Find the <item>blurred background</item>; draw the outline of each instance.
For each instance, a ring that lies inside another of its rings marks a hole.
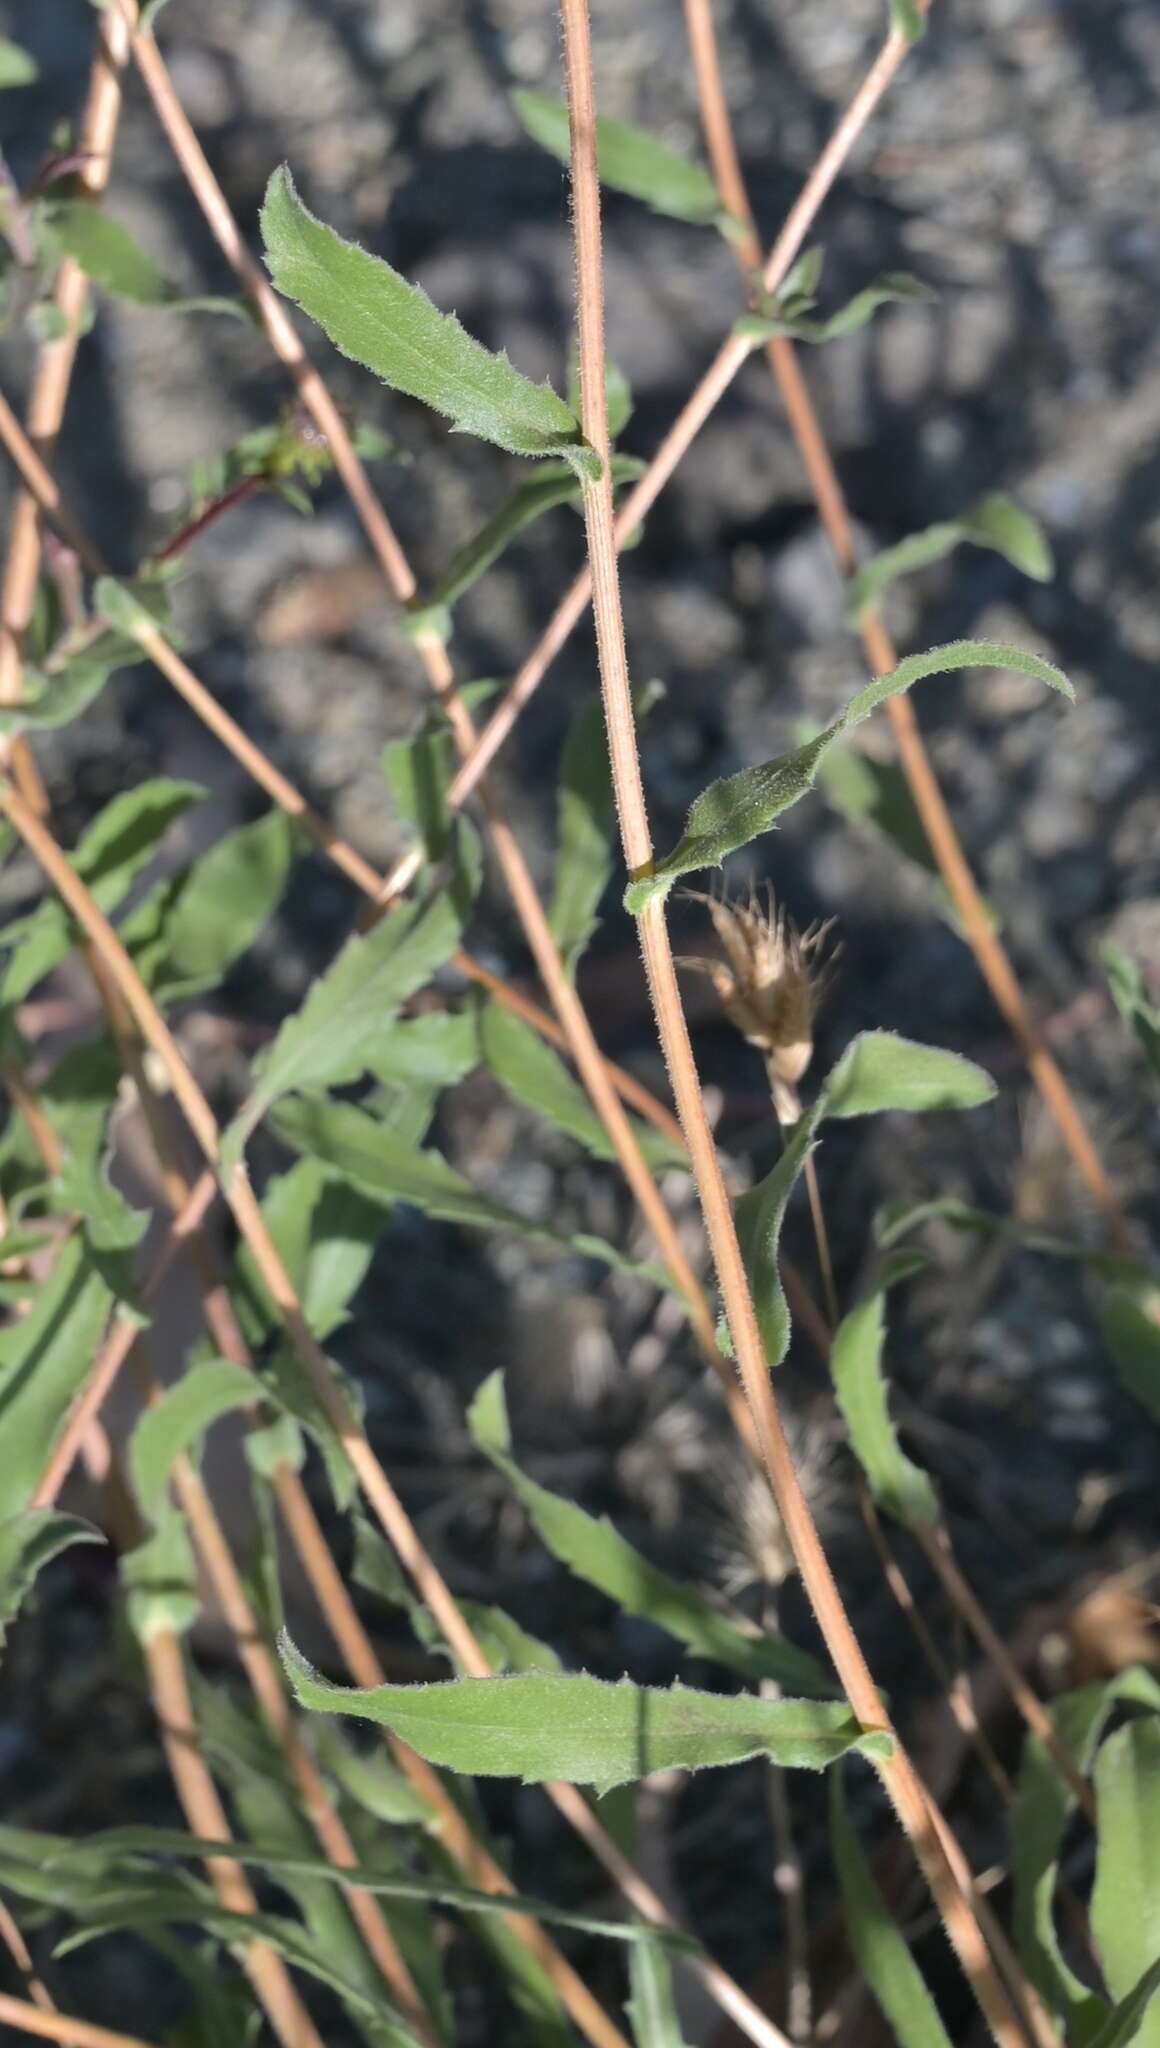
[[[1016,640],[1064,666],[1080,697],[1071,711],[1023,676],[976,673],[921,685],[915,706],[961,834],[1031,998],[1141,1226],[1156,1223],[1156,1105],[1108,995],[1100,949],[1121,946],[1160,990],[1160,603],[1160,11],[1148,0],[936,0],[930,29],[859,144],[819,222],[826,313],[885,270],[909,270],[936,292],[803,361],[867,552],[1003,489],[1041,519],[1057,558],[1056,580],[1035,586],[998,557],[969,547],[891,593],[886,612],[903,652],[965,635]],[[590,1669],[662,1680],[676,1668],[668,1642],[567,1581],[502,1509],[461,1426],[463,1401],[501,1363],[532,1469],[619,1523],[668,1569],[743,1592],[769,1531],[738,1470],[722,1411],[680,1329],[634,1281],[403,1214],[393,1221],[339,1353],[365,1386],[371,1432],[457,1590],[500,1601]],[[156,24],[177,90],[251,244],[267,176],[283,160],[315,213],[387,258],[523,371],[562,386],[573,314],[564,174],[520,128],[510,90],[561,91],[557,24],[543,0],[172,0]],[[1155,1545],[1160,1454],[1106,1364],[1084,1268],[939,1232],[896,1304],[890,1361],[911,1443],[938,1478],[967,1570],[999,1625],[1043,1635],[1068,1588]],[[750,360],[662,497],[622,570],[633,674],[665,685],[642,746],[655,836],[665,846],[708,780],[781,751],[834,714],[863,678],[837,578],[764,360]],[[878,1025],[969,1053],[1002,1083],[996,1107],[968,1117],[842,1125],[818,1162],[844,1299],[858,1288],[874,1206],[897,1195],[950,1194],[1093,1245],[1098,1234],[965,945],[925,873],[817,795],[754,852],[796,921],[836,917],[842,962],[820,1024],[819,1068],[858,1030]],[[188,660],[229,709],[349,839],[383,866],[407,843],[378,767],[383,745],[421,722],[425,682],[338,484],[329,481],[310,520],[270,496],[244,503],[192,547],[176,601]],[[118,571],[129,571],[186,523],[194,468],[280,415],[287,388],[258,331],[237,320],[140,308],[100,295],[75,380],[59,464],[63,488]],[[4,1672],[0,1797],[9,1820],[71,1831],[166,1811],[147,1715],[110,1661],[107,1584],[84,1550],[59,1563]],[[717,11],[727,89],[758,226],[767,245],[882,38],[882,0],[723,0]],[[636,405],[621,446],[647,458],[745,303],[726,243],[610,195],[606,207],[608,341]],[[68,841],[115,791],[161,771],[206,782],[205,839],[262,806],[153,671],[117,677],[84,718],[36,747]],[[397,445],[374,478],[424,588],[516,482],[520,465],[389,394],[307,334],[343,404]],[[777,1941],[763,1800],[743,1770],[697,1781],[665,1827],[681,1904],[732,1970],[752,1979]],[[230,1100],[250,1054],[349,930],[355,906],[342,880],[310,857],[264,942],[181,1027],[205,1080]],[[643,1245],[614,1174],[522,1116],[477,1076],[443,1106],[437,1138],[457,1167],[515,1207]],[[812,1494],[879,1677],[905,1699],[923,1691],[909,1639],[866,1547],[819,1362],[796,1341],[782,1383]],[[510,677],[584,557],[580,519],[561,508],[534,526],[457,608],[453,649],[462,677]],[[702,153],[680,0],[593,6],[598,104],[692,155]],[[189,292],[229,292],[231,281],[131,71],[107,208]],[[94,17],[85,0],[13,0],[1,26],[39,62],[38,83],[0,96],[0,139],[18,184],[32,180],[85,91]],[[541,885],[551,884],[559,755],[571,716],[597,685],[588,624],[571,640],[498,762],[495,781]],[[689,979],[698,1053],[736,1185],[768,1168],[776,1147],[760,1065]],[[663,1092],[642,976],[616,884],[580,983],[603,1046]],[[494,1794],[529,1889],[586,1884],[539,1794]],[[530,988],[527,953],[498,881],[490,874],[472,942],[487,963]],[[111,1942],[89,1952],[92,2015],[146,2023],[153,1989],[122,1981]],[[22,394],[31,346],[10,335],[2,346],[5,392]],[[704,911],[675,903],[679,950],[708,951]],[[0,877],[4,915],[26,904],[34,877],[18,859]],[[813,1280],[808,1217],[793,1211],[786,1243]],[[691,1193],[680,1175],[669,1190],[697,1244]],[[889,762],[889,733],[875,722],[858,745]],[[812,1641],[792,1584],[783,1617]],[[488,2039],[486,2000],[461,2038]]]

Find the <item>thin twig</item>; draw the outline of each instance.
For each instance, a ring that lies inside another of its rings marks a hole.
[[[70,2044],[75,2048],[153,2048],[151,2044],[134,2035],[96,2025],[55,2011],[48,2011],[7,1994],[0,1994],[0,2022],[5,2022],[20,2032],[44,2039]]]
[[[947,1930],[998,2041],[1010,2044],[1024,2039],[1024,2024],[995,1966],[977,1920],[969,1873],[915,1772],[889,1720],[838,1592],[797,1476],[776,1404],[733,1222],[732,1211],[701,1095],[661,902],[655,895],[639,918],[641,944],[677,1106],[685,1129],[738,1362],[770,1480],[805,1585],[849,1702],[863,1727],[889,1733],[893,1754],[878,1761],[879,1772],[918,1857]],[[576,254],[582,427],[602,462],[601,478],[584,482],[584,504],[602,685],[626,863],[634,879],[651,872],[652,850],[639,766],[619,593],[604,384],[603,297],[599,189],[587,0],[561,0],[571,137],[573,221]]]

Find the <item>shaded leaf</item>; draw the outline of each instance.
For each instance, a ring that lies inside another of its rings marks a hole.
[[[572,720],[564,747],[558,793],[558,844],[553,893],[548,914],[549,927],[570,978],[574,978],[577,963],[597,926],[597,909],[613,871],[612,837],[615,825],[615,807],[602,704],[597,695],[579,707]]]
[[[216,296],[186,296],[139,246],[126,228],[89,200],[52,201],[47,213],[52,232],[62,248],[96,285],[112,293],[144,305],[188,311],[197,310],[224,312],[240,318],[248,317],[240,301]]]
[[[28,51],[6,38],[0,38],[0,89],[23,86],[35,82],[40,74],[38,64]]]
[[[642,1926],[640,1937],[629,1954],[630,1998],[626,2009],[632,2026],[636,2048],[687,2048],[679,2022],[673,1994],[671,1963],[664,1946],[656,1937],[655,1931]]]
[[[818,772],[818,782],[830,802],[850,821],[868,826],[888,840],[904,858],[923,870],[933,884],[933,897],[941,916],[961,937],[966,935],[954,900],[944,883],[903,770],[895,761],[880,761],[854,748],[834,748],[824,757]],[[1000,930],[1000,920],[994,905],[984,898],[984,912],[991,931]]]
[[[1098,1813],[1096,1874],[1091,1903],[1092,1932],[1109,1991],[1117,2002],[1130,1996],[1160,1955],[1160,1719],[1150,1716],[1132,1719],[1104,1739],[1095,1762],[1094,1779]],[[1160,2040],[1160,1999],[1153,1997],[1144,2007],[1134,2039],[1138,2048],[1156,2048]]]
[[[3,1642],[7,1626],[16,1615],[41,1569],[64,1550],[78,1543],[102,1543],[106,1540],[101,1531],[78,1517],[46,1507],[26,1510],[0,1523],[0,1646]]]
[[[889,0],[890,19],[892,29],[903,36],[907,43],[914,44],[925,32],[927,24],[925,13],[915,0]]]
[[[229,833],[166,883],[127,921],[121,934],[143,979],[158,1002],[169,1003],[219,986],[228,969],[258,939],[283,895],[295,849],[295,828],[285,814],[275,808],[253,823]]]
[[[929,1476],[902,1452],[888,1409],[887,1390],[881,1364],[885,1330],[885,1295],[878,1291],[847,1314],[835,1334],[830,1362],[837,1400],[848,1427],[852,1447],[866,1475],[874,1500],[903,1523],[932,1526],[939,1518],[938,1504]]]
[[[787,1205],[813,1143],[825,1106],[821,1099],[806,1112],[788,1134],[782,1154],[767,1177],[738,1199],[734,1208],[734,1220],[766,1360],[771,1369],[782,1363],[789,1345],[790,1318],[779,1269],[779,1241]],[[723,1329],[721,1335],[727,1336],[732,1350],[732,1335]]]
[[[113,1297],[81,1235],[73,1233],[59,1248],[51,1274],[39,1287],[29,1313],[0,1333],[0,1517],[6,1521],[28,1506],[67,1418],[74,1398],[90,1372],[99,1347]]]
[[[389,1210],[349,1184],[336,1180],[316,1159],[304,1158],[268,1184],[261,1203],[264,1219],[298,1296],[305,1319],[316,1337],[323,1340],[346,1320],[346,1308],[366,1273],[375,1245],[387,1224]],[[257,1321],[251,1321],[250,1334],[255,1336],[269,1324],[262,1285],[249,1248],[243,1245],[238,1252],[238,1268],[247,1292],[243,1316],[257,1304]]]
[[[770,1678],[791,1689],[828,1697],[836,1689],[816,1661],[773,1632],[747,1637],[694,1589],[678,1583],[649,1563],[604,1517],[597,1519],[575,1504],[545,1489],[523,1472],[510,1453],[510,1434],[501,1373],[495,1372],[483,1383],[468,1412],[468,1428],[481,1450],[503,1472],[548,1549],[576,1575],[611,1597],[623,1611],[645,1618],[683,1643],[693,1654],[718,1662],[754,1681]]]
[[[432,1763],[480,1775],[518,1776],[526,1782],[561,1780],[607,1787],[637,1780],[659,1769],[715,1767],[764,1753],[785,1766],[821,1769],[853,1747],[878,1757],[890,1753],[890,1739],[879,1733],[863,1734],[844,1704],[713,1695],[675,1686],[669,1690],[639,1687],[626,1679],[613,1685],[587,1675],[540,1672],[436,1684],[347,1689],[321,1681],[285,1636],[280,1649],[299,1703],[319,1711],[349,1713],[391,1727]]]
[[[661,214],[693,223],[716,224],[726,219],[715,183],[708,171],[688,161],[646,133],[630,125],[597,116],[596,125],[598,171],[602,184],[645,203]],[[532,139],[566,166],[571,161],[568,109],[559,99],[527,90],[515,90],[510,97],[520,121]]]
[[[129,1624],[138,1641],[147,1644],[156,1634],[183,1634],[192,1627],[201,1611],[196,1565],[186,1521],[178,1510],[165,1504],[157,1513],[155,1533],[120,1558],[119,1572]]]
[[[1125,1286],[1113,1286],[1105,1296],[1102,1315],[1103,1332],[1116,1375],[1122,1385],[1147,1411],[1154,1421],[1160,1423],[1160,1326],[1157,1322],[1157,1296],[1153,1286],[1145,1294]]]
[[[358,1078],[367,1069],[377,1043],[405,1000],[425,984],[455,949],[461,928],[460,917],[446,892],[428,902],[382,919],[368,934],[351,937],[325,974],[313,985],[299,1011],[284,1023],[267,1055],[256,1065],[252,1093],[223,1140],[223,1165],[227,1171],[237,1162],[249,1133],[279,1097],[290,1091],[338,1085]]]
[[[545,1118],[579,1141],[597,1158],[614,1161],[618,1154],[583,1088],[573,1077],[559,1055],[527,1023],[492,999],[480,1007],[478,1025],[480,1050],[483,1061],[514,1100]],[[688,1167],[688,1155],[662,1133],[633,1119],[637,1140],[646,1159],[655,1169]]]
[[[973,667],[1010,669],[1037,677],[1070,699],[1075,694],[1062,672],[1036,655],[1002,643],[962,640],[907,657],[893,671],[877,677],[856,694],[839,718],[818,736],[792,752],[716,782],[696,799],[688,816],[685,833],[674,850],[647,875],[636,878],[625,893],[626,908],[638,915],[655,896],[666,896],[676,880],[686,874],[723,861],[773,825],[782,812],[804,796],[813,783],[825,752],[842,733],[862,722],[881,703],[930,675]]]
[[[1120,2000],[1090,2044],[1090,2048],[1127,2048],[1135,2040],[1143,2018],[1160,1990],[1160,1956],[1157,1957],[1130,1991]]]
[[[866,612],[877,604],[883,590],[900,577],[941,560],[961,543],[972,543],[998,553],[1026,575],[1038,581],[1049,581],[1055,571],[1052,555],[1039,523],[1003,493],[989,493],[958,520],[940,522],[912,535],[874,557],[851,579],[847,611],[853,623],[859,623]]]
[[[171,1470],[178,1458],[193,1451],[216,1420],[240,1408],[253,1406],[259,1389],[252,1373],[223,1359],[211,1359],[191,1367],[139,1418],[130,1441],[129,1458],[130,1472],[141,1510],[147,1521],[155,1521],[164,1507]]]
[[[1148,1062],[1154,1080],[1160,1081],[1160,1011],[1149,999],[1139,964],[1115,947],[1104,947],[1103,959],[1112,995],[1121,1018],[1135,1034]]]
[[[899,2048],[950,2048],[949,2038],[935,2004],[892,1913],[887,1907],[847,1817],[840,1772],[833,1772],[830,1783],[831,1844],[840,1885],[847,1934],[858,1966],[895,2034]]]
[[[928,287],[907,273],[888,273],[864,288],[834,314],[824,319],[814,318],[809,308],[813,300],[804,298],[796,306],[787,303],[784,295],[776,304],[772,314],[746,314],[735,324],[734,333],[756,347],[771,339],[782,337],[810,344],[821,344],[847,337],[865,326],[882,305],[893,303],[929,303],[938,296]]]
[[[373,371],[385,383],[416,398],[450,418],[455,430],[471,432],[519,455],[564,457],[588,475],[599,475],[599,459],[582,440],[579,422],[547,384],[534,384],[514,370],[505,355],[493,355],[466,333],[454,316],[440,313],[427,296],[379,258],[340,237],[302,206],[286,166],[270,178],[261,217],[268,266],[277,287],[317,321],[341,352]]]

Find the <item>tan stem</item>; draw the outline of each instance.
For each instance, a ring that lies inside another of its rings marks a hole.
[[[70,2048],[153,2048],[151,2044],[134,2035],[96,2025],[53,2010],[47,2010],[7,1994],[0,1994],[0,2019],[21,2033],[48,2040],[70,2044]]]

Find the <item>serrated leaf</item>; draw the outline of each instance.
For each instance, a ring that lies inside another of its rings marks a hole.
[[[505,1476],[546,1546],[568,1569],[612,1598],[623,1611],[645,1618],[683,1643],[693,1654],[720,1663],[755,1682],[770,1678],[787,1688],[827,1697],[836,1689],[816,1661],[772,1631],[748,1638],[694,1589],[678,1583],[649,1563],[604,1517],[598,1519],[529,1478],[510,1455],[510,1435],[501,1373],[495,1372],[483,1383],[468,1412],[468,1426],[477,1445]]]
[[[0,1522],[0,1646],[4,1642],[7,1626],[16,1615],[41,1569],[64,1550],[78,1543],[104,1543],[106,1539],[100,1530],[78,1517],[46,1507],[26,1510]]]
[[[1153,1420],[1160,1423],[1160,1326],[1156,1319],[1160,1297],[1153,1287],[1142,1300],[1141,1290],[1115,1285],[1108,1290],[1104,1300],[1102,1316],[1103,1333],[1116,1375],[1124,1389],[1144,1407]]]
[[[572,1136],[597,1158],[614,1161],[617,1152],[581,1085],[571,1075],[560,1056],[524,1021],[492,999],[481,1006],[478,1019],[479,1047],[483,1062],[513,1099]],[[688,1167],[688,1154],[661,1133],[633,1120],[640,1149],[653,1169]]]
[[[501,1228],[533,1241],[596,1258],[667,1288],[672,1284],[658,1268],[636,1264],[604,1240],[586,1232],[564,1236],[480,1194],[435,1151],[416,1148],[363,1111],[349,1104],[296,1098],[280,1104],[273,1118],[274,1129],[285,1142],[313,1158],[382,1203],[402,1201],[437,1219],[470,1227]]]
[[[276,286],[314,319],[341,352],[373,371],[383,382],[416,398],[451,419],[454,430],[470,432],[518,455],[563,457],[589,476],[599,475],[599,458],[583,441],[578,420],[547,384],[535,384],[512,368],[505,355],[493,355],[466,333],[456,318],[438,311],[424,292],[409,283],[387,263],[342,238],[303,207],[286,166],[270,178],[261,215],[267,263]]]
[[[0,1519],[8,1520],[28,1506],[66,1421],[73,1399],[89,1374],[98,1352],[113,1297],[81,1235],[75,1233],[60,1247],[50,1276],[40,1285],[29,1313],[0,1333]]]
[[[946,1050],[922,1045],[886,1031],[868,1031],[855,1037],[825,1082],[825,1115],[846,1118],[884,1111],[924,1112],[948,1109],[970,1109],[995,1098],[995,1082],[977,1064]]]
[[[961,640],[906,657],[894,670],[879,676],[859,691],[838,719],[815,738],[794,751],[714,783],[692,804],[684,835],[672,853],[655,865],[652,873],[633,880],[625,895],[626,908],[636,916],[657,896],[665,897],[677,879],[695,870],[719,864],[771,827],[780,815],[809,791],[826,751],[842,733],[863,722],[879,704],[930,675],[977,667],[1008,669],[1035,676],[1071,700],[1075,694],[1063,673],[1040,657],[1003,643]]]
[[[596,129],[598,172],[603,185],[642,201],[661,214],[693,223],[717,224],[725,217],[716,185],[708,171],[688,161],[646,133],[627,124],[597,116]],[[529,137],[565,165],[570,163],[569,113],[563,101],[538,93],[519,89],[511,94],[512,104]]]
[[[212,1359],[193,1366],[140,1417],[134,1429],[129,1448],[130,1474],[143,1515],[153,1523],[164,1507],[171,1470],[178,1458],[193,1451],[216,1420],[238,1409],[254,1405],[259,1389],[252,1373],[223,1359]]]
[[[888,1910],[847,1817],[840,1772],[833,1772],[830,1783],[830,1814],[831,1844],[839,1880],[847,1935],[861,1972],[888,2021],[901,2048],[950,2048],[950,2040],[937,2008],[892,1913]]]
[[[1004,493],[989,493],[959,520],[940,522],[912,535],[874,557],[852,578],[848,598],[848,615],[854,624],[860,623],[866,612],[876,606],[883,590],[900,577],[942,560],[960,544],[971,543],[997,552],[1026,575],[1038,581],[1049,581],[1055,570],[1047,540],[1037,522]]]
[[[98,287],[139,304],[176,310],[224,312],[239,318],[248,318],[241,302],[223,297],[186,295],[139,246],[126,228],[89,200],[52,201],[46,212],[51,230],[63,250]]]
[[[1116,2001],[1127,1998],[1160,1954],[1160,1719],[1149,1716],[1132,1719],[1105,1739],[1095,1760],[1094,1781],[1098,1815],[1096,1873],[1091,1902],[1092,1933],[1109,1990]],[[1160,2043],[1160,1999],[1147,2003],[1134,2039],[1138,2048],[1157,2048]]]
[[[847,1314],[834,1335],[831,1366],[837,1400],[848,1427],[852,1448],[864,1471],[875,1501],[904,1524],[932,1526],[939,1520],[939,1506],[929,1476],[902,1452],[888,1409],[887,1390],[881,1363],[885,1332],[885,1293],[877,1292]]]
[[[291,1684],[300,1703],[317,1711],[347,1713],[389,1726],[430,1762],[482,1776],[516,1776],[527,1782],[563,1781],[609,1787],[638,1780],[656,1770],[713,1768],[765,1753],[786,1767],[821,1769],[854,1747],[876,1757],[890,1754],[890,1737],[861,1731],[844,1704],[767,1699],[702,1693],[678,1686],[666,1690],[636,1686],[626,1679],[612,1685],[588,1675],[539,1672],[435,1684],[348,1689],[321,1681],[285,1635],[280,1646]]]
[[[938,295],[919,280],[906,273],[889,273],[876,280],[857,294],[832,316],[819,321],[807,308],[808,302],[803,301],[800,310],[782,298],[770,315],[757,313],[744,315],[735,325],[734,333],[755,347],[769,340],[782,337],[810,344],[822,344],[847,337],[865,326],[882,305],[896,303],[931,303]]]
[[[39,65],[27,50],[6,38],[0,38],[0,89],[23,86],[35,82],[40,74]]]
[[[401,1007],[445,963],[458,942],[462,922],[446,891],[426,903],[382,919],[368,934],[351,937],[325,974],[313,985],[299,1011],[284,1023],[271,1049],[257,1065],[252,1093],[222,1142],[223,1169],[227,1171],[236,1163],[251,1130],[281,1096],[293,1090],[334,1086],[359,1078],[374,1057],[374,1047]]]
[[[169,1003],[219,986],[229,968],[258,939],[282,897],[295,850],[295,827],[285,814],[275,808],[253,823],[229,833],[166,883],[126,922],[121,935],[143,979],[158,1003]]]
[[[580,506],[583,491],[575,470],[569,462],[545,462],[536,475],[519,485],[495,515],[455,555],[433,589],[407,611],[409,630],[435,631],[446,639],[453,607],[502,555],[511,541],[545,513],[561,505]],[[611,466],[613,486],[639,478],[645,465],[633,458],[613,456]]]

